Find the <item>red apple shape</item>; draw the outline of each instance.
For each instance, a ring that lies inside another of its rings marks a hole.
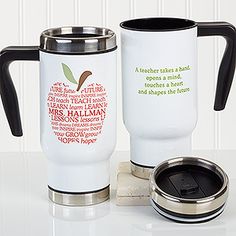
[[[106,115],[107,105],[107,94],[105,89],[101,84],[93,82],[89,84],[85,87],[83,86],[85,81],[90,78],[92,82],[91,71],[85,71],[82,73],[78,82],[74,78],[73,74],[68,65],[62,64],[64,74],[66,78],[70,83],[58,82],[54,83],[50,89],[47,100],[48,112],[50,119],[52,130],[58,140],[65,144],[75,143],[86,144],[88,145],[96,142],[98,137],[101,133]]]

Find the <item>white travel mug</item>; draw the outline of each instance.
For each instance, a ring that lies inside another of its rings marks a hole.
[[[116,140],[116,37],[113,31],[105,28],[89,27],[63,27],[46,30],[41,34],[39,47],[8,47],[2,50],[1,54],[0,75],[0,84],[2,101],[13,136],[22,136],[22,131],[17,96],[8,69],[11,62],[17,60],[40,60],[40,120],[41,146],[48,160],[48,178],[49,198],[56,203],[67,205],[88,205],[98,203],[109,198],[109,160],[114,149]]]
[[[121,23],[122,72],[123,82],[123,119],[126,127],[130,134],[131,163],[132,173],[136,176],[143,178],[148,178],[153,167],[163,161],[176,156],[190,155],[191,151],[191,135],[197,123],[197,36],[211,36],[216,35],[223,36],[226,40],[227,45],[220,67],[216,92],[215,105],[215,110],[220,110],[224,109],[234,74],[236,49],[235,45],[236,41],[236,35],[234,26],[226,22],[203,22],[199,23],[189,20],[174,18],[143,18],[125,21]]]

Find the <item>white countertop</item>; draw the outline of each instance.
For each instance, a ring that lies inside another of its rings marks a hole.
[[[66,207],[57,205],[50,202],[47,197],[47,191],[46,160],[42,153],[0,153],[0,235],[3,236],[44,236],[48,235],[57,236],[66,235],[64,236],[77,235],[85,236],[90,235],[99,235],[103,236],[110,235],[133,235],[137,236],[146,235],[155,235],[160,236],[164,235],[197,236],[202,235],[213,236],[236,235],[236,151],[195,151],[196,155],[212,160],[220,165],[230,177],[230,190],[228,203],[224,212],[217,218],[207,223],[192,225],[180,224],[169,221],[159,215],[149,206],[123,207],[115,205],[116,168],[119,161],[129,160],[129,152],[118,152],[114,153],[111,163],[111,199],[104,203],[98,205],[86,207]]]

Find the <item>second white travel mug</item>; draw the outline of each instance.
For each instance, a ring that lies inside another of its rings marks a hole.
[[[123,119],[126,127],[130,134],[131,158],[132,173],[137,176],[143,178],[148,178],[153,167],[165,160],[178,156],[183,156],[191,154],[191,136],[197,122],[197,36],[213,36],[217,35],[222,36],[226,39],[227,44],[220,68],[216,92],[215,105],[215,110],[220,110],[224,109],[229,92],[235,69],[236,43],[236,32],[234,26],[226,22],[195,22],[190,20],[175,18],[141,18],[126,21],[121,23],[122,72],[123,86]],[[203,80],[208,78],[198,78]]]

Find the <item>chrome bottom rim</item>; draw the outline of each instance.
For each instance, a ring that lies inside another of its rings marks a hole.
[[[68,193],[55,190],[50,187],[48,187],[48,193],[49,199],[53,202],[57,204],[69,206],[85,206],[97,204],[101,203],[109,199],[109,186],[108,186],[104,188],[103,189],[94,191],[95,192],[79,193]]]
[[[131,161],[131,171],[132,175],[133,175],[139,178],[145,179],[149,179],[152,172],[154,168],[155,167],[147,167],[135,164],[135,163]]]

